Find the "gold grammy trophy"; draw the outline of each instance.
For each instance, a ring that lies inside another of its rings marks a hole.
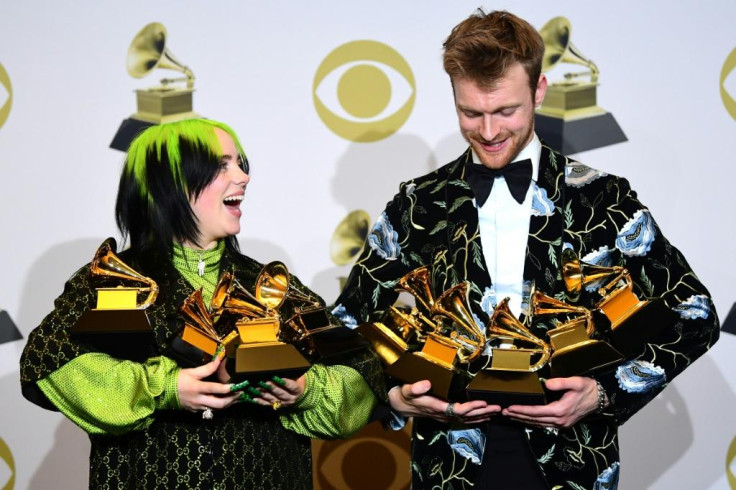
[[[613,347],[606,341],[593,338],[596,334],[596,325],[593,312],[583,307],[571,305],[547,295],[539,291],[533,291],[530,297],[530,309],[534,318],[544,315],[566,315],[565,319],[548,331],[549,340],[553,351],[549,361],[551,377],[566,377],[590,374],[604,370],[619,363],[623,358],[622,354]]]
[[[143,129],[151,125],[201,117],[193,109],[194,76],[191,69],[176,59],[167,46],[167,31],[163,24],[154,21],[145,26],[134,38],[128,50],[126,66],[129,75],[135,78],[142,78],[157,69],[173,70],[183,73],[183,77],[161,79],[159,85],[145,89],[136,89],[137,111],[131,117],[123,121],[110,146],[121,151],[127,151],[130,141]]]
[[[356,257],[360,254],[368,235],[370,227],[370,216],[365,210],[353,210],[346,217],[342,219],[335,229],[330,242],[330,257],[334,264],[338,266],[343,266],[351,264]],[[347,278],[343,276],[338,278],[339,282],[340,290],[343,290]]]
[[[540,137],[557,150],[565,154],[569,154],[602,147],[628,140],[612,115],[597,105],[597,93],[599,70],[593,61],[585,57],[571,41],[572,26],[566,17],[555,17],[546,23],[540,31],[545,47],[545,51],[542,63],[542,71],[546,73],[563,63],[568,63],[586,66],[587,70],[582,72],[564,74],[564,80],[549,83],[544,101],[536,113],[536,130]],[[580,80],[581,77],[589,77],[587,81]]]
[[[238,337],[237,331],[234,330],[225,335],[220,335],[215,328],[217,316],[214,309],[210,311],[206,306],[204,302],[201,289],[197,289],[187,297],[181,306],[180,311],[186,319],[185,325],[180,334],[175,340],[176,344],[172,343],[172,347],[179,353],[179,357],[183,356],[195,366],[210,361],[221,347],[225,349],[226,355],[233,356],[237,345]]]
[[[235,324],[241,342],[235,351],[235,375],[244,378],[269,378],[275,374],[288,377],[297,377],[304,373],[311,365],[295,346],[281,340],[282,320],[279,309],[287,299],[299,302],[314,303],[313,299],[297,291],[290,287],[290,277],[284,264],[280,262],[271,262],[263,267],[256,281],[255,296],[236,298],[237,301],[223,301],[222,312],[240,313],[241,317]],[[245,291],[241,286],[239,292]]]
[[[496,307],[487,328],[489,342],[496,340],[512,343],[505,347],[492,347],[491,366],[478,372],[467,386],[468,398],[473,399],[482,399],[491,404],[504,407],[517,404],[524,405],[545,404],[546,400],[542,384],[536,372],[547,363],[551,355],[551,348],[545,341],[537,337],[513,315],[508,306],[509,298],[505,298]]]
[[[93,345],[105,352],[118,358],[141,361],[149,357],[154,338],[153,331],[145,310],[157,300],[158,286],[154,280],[144,276],[126,264],[115,254],[116,242],[114,238],[107,238],[96,251],[90,267],[92,277],[107,282],[120,282],[117,287],[98,287],[96,308],[85,311],[71,330],[72,337],[79,341]],[[141,302],[137,299],[141,293],[147,293]],[[123,286],[131,283],[138,283],[140,286]]]
[[[602,283],[597,289],[597,293],[601,298],[594,306],[603,313],[610,323],[610,335],[613,346],[627,357],[633,356],[659,333],[665,325],[671,324],[676,315],[661,299],[642,300],[633,292],[633,281],[630,274],[626,268],[619,266],[608,267],[584,263],[580,261],[575,252],[570,249],[564,249],[562,255],[562,274],[566,289],[572,297],[579,296],[585,286],[597,283]]]
[[[431,394],[444,399],[465,399],[464,389],[469,377],[466,370],[460,365],[467,365],[476,360],[482,353],[485,346],[485,337],[474,321],[467,299],[468,286],[466,282],[460,283],[443,292],[436,300],[432,297],[428,270],[420,267],[400,280],[398,285],[415,296],[419,307],[427,311],[428,315],[422,313],[416,308],[408,315],[395,308],[390,314],[403,326],[402,333],[409,338],[414,337],[421,346],[420,350],[411,351],[407,348],[398,358],[385,369],[386,374],[406,383],[412,383],[426,379],[431,382]]]

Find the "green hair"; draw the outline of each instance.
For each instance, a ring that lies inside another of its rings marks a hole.
[[[151,201],[152,197],[149,191],[146,179],[146,168],[150,163],[150,153],[155,150],[156,162],[167,161],[177,187],[183,192],[188,193],[188,185],[183,176],[181,165],[182,160],[180,143],[183,139],[198,150],[211,156],[216,157],[222,154],[222,148],[213,128],[218,128],[226,132],[233,140],[239,153],[245,160],[245,154],[239,141],[232,128],[223,123],[206,119],[188,119],[180,121],[151,126],[139,134],[130,145],[126,159],[124,171],[128,176],[132,175],[139,186],[142,198]],[[162,161],[162,153],[165,149],[167,158]]]

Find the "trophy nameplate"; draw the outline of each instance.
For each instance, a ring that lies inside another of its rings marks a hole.
[[[385,369],[385,373],[405,383],[411,384],[423,380],[429,380],[432,385],[429,393],[440,398],[457,400],[465,398],[462,394],[464,381],[462,376],[455,366],[455,361],[457,357],[459,346],[447,339],[435,334],[429,334],[421,350],[417,352],[406,352],[400,355],[398,359]]]
[[[383,363],[384,367],[388,367],[398,360],[408,349],[406,342],[388,327],[382,323],[377,322],[373,323],[363,323],[354,330],[369,342],[371,346]]]
[[[276,317],[249,319],[238,321],[236,326],[241,342],[235,352],[235,372],[237,377],[245,379],[265,379],[277,375],[284,377],[295,378],[307,371],[311,365],[307,359],[300,353],[294,345],[279,341],[277,335],[280,325],[280,320]]]
[[[635,356],[643,349],[646,343],[653,341],[657,334],[661,332],[665,326],[670,325],[676,320],[677,314],[665,305],[661,299],[649,300],[641,300],[633,293],[631,283],[624,288],[620,288],[604,298],[597,305],[611,322],[611,343],[627,357]]]
[[[140,274],[122,261],[115,253],[116,243],[113,238],[108,238],[97,250],[90,266],[90,273],[93,278],[120,280],[124,282],[139,282],[146,287],[106,287],[96,288],[97,296],[96,307],[84,312],[69,332],[72,339],[92,346],[116,358],[142,362],[152,354],[155,338],[154,333],[145,309],[154,302],[158,293],[158,286],[153,280]],[[138,294],[144,292],[149,293],[142,302],[138,302]]]

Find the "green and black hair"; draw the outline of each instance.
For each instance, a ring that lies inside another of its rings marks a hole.
[[[222,149],[214,128],[219,128],[231,136],[240,155],[240,162],[245,173],[249,173],[249,165],[236,134],[229,126],[219,122],[203,119],[191,119],[149,127],[135,138],[129,148],[119,185],[116,207],[116,222],[124,238],[129,236],[131,247],[169,255],[173,243],[189,242],[199,244],[200,235],[197,219],[190,205],[217,176],[221,165]],[[237,250],[237,241],[234,235],[226,238],[227,244]]]

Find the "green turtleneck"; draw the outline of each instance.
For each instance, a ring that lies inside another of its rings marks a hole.
[[[225,246],[225,240],[220,240],[214,248],[207,250],[198,250],[186,247],[178,244],[174,244],[173,249],[172,262],[179,273],[196,289],[202,288],[202,293],[205,304],[210,304],[217,283],[219,279],[220,267],[220,262]]]

